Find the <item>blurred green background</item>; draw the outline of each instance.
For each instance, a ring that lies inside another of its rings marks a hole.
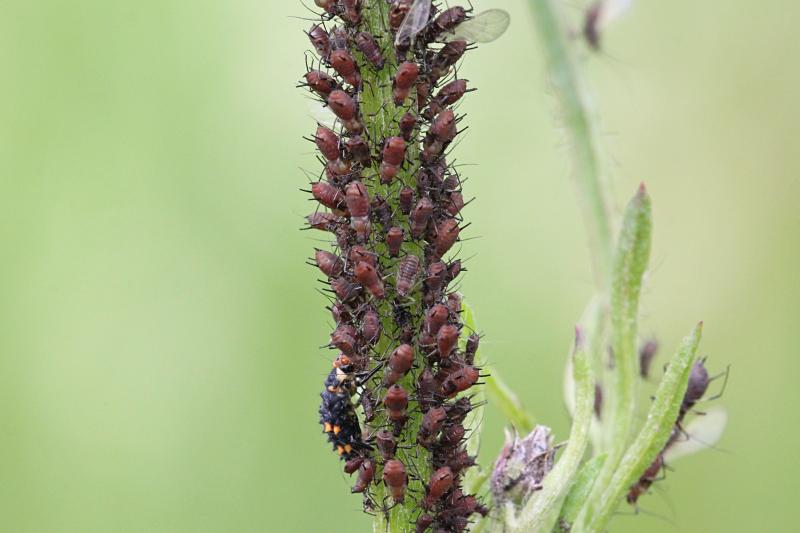
[[[321,349],[331,324],[314,270],[304,264],[318,236],[297,231],[312,206],[298,189],[307,182],[299,167],[315,169],[313,146],[300,138],[314,128],[305,93],[293,87],[304,72],[305,23],[299,1],[4,1],[0,23],[0,395],[0,532],[159,532],[366,531],[369,524],[317,425],[318,392],[332,354]],[[722,401],[732,415],[721,449],[681,460],[657,493],[642,499],[643,515],[616,517],[612,531],[790,531],[796,529],[798,368],[800,186],[798,41],[795,34],[800,5],[781,1],[641,2],[608,33],[604,54],[586,58],[615,162],[615,188],[621,205],[643,179],[654,197],[656,230],[652,266],[644,299],[643,331],[658,335],[668,353],[699,318],[707,322],[703,348],[713,370],[732,364],[731,382]],[[475,7],[504,7],[514,18],[505,38],[468,55],[462,73],[481,89],[462,104],[471,128],[456,151],[468,174],[467,192],[479,198],[466,213],[472,224],[463,256],[473,256],[462,288],[477,312],[488,356],[535,414],[564,438],[569,428],[560,393],[562,364],[574,324],[593,289],[584,233],[555,110],[526,1],[481,1]],[[490,407],[486,414],[483,462],[490,462],[501,446],[503,418]],[[579,4],[564,1],[567,11],[579,13]]]

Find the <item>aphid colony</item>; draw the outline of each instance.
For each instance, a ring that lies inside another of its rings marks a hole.
[[[464,203],[460,177],[446,161],[448,148],[458,133],[459,117],[453,107],[468,90],[466,81],[458,77],[455,66],[469,48],[466,40],[453,38],[459,25],[474,19],[463,7],[439,8],[428,0],[315,0],[323,13],[307,34],[318,57],[306,72],[304,85],[337,117],[332,127],[319,124],[313,138],[325,169],[309,191],[320,207],[307,217],[309,226],[332,234],[333,249],[316,251],[314,263],[326,278],[332,301],[330,309],[336,325],[329,344],[339,352],[321,395],[320,422],[335,450],[345,461],[345,472],[356,475],[352,491],[364,494],[366,510],[388,513],[393,506],[412,498],[419,510],[413,519],[417,531],[465,531],[474,513],[487,514],[487,508],[461,488],[464,471],[475,464],[465,448],[465,418],[474,406],[467,392],[481,377],[474,360],[480,337],[462,332],[460,296],[451,289],[463,266],[450,256],[465,226],[460,216]],[[381,483],[384,499],[373,497]],[[414,492],[409,485],[412,481],[422,488]]]

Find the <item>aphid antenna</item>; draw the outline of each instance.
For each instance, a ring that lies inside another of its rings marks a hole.
[[[706,399],[702,400],[704,402],[713,401],[722,397],[726,389],[730,373],[731,365],[726,366],[726,370],[708,379],[710,383],[720,378],[724,378],[722,386],[719,392],[715,395]]]

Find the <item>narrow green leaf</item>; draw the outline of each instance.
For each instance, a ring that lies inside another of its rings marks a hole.
[[[543,489],[532,497],[521,512],[518,531],[550,531],[558,515],[559,504],[565,496],[579,467],[588,445],[590,428],[594,414],[594,382],[586,339],[580,328],[576,328],[576,337],[574,350],[572,355],[575,390],[575,409],[573,423],[568,443],[557,464],[544,480]]]
[[[602,454],[596,456],[584,463],[575,476],[572,484],[562,506],[559,518],[554,529],[555,532],[568,532],[570,527],[577,517],[586,499],[590,493],[597,477],[605,461],[606,455]]]
[[[607,409],[608,415],[604,418],[602,428],[604,440],[602,450],[607,453],[607,458],[590,497],[590,508],[599,507],[603,492],[614,474],[631,437],[636,409],[638,379],[637,332],[639,301],[643,276],[648,264],[650,251],[652,226],[650,198],[643,184],[625,208],[623,220],[614,260],[611,296],[612,351],[613,367],[610,373],[610,386],[606,388]]]
[[[573,531],[577,533],[605,531],[608,522],[630,486],[637,480],[662,450],[669,438],[680,408],[687,386],[692,366],[695,360],[702,333],[702,321],[693,330],[683,341],[679,350],[672,359],[659,386],[645,424],[631,446],[627,449],[608,486],[598,488],[603,489],[596,509],[584,508]]]

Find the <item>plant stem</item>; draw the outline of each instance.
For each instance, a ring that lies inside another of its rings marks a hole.
[[[579,467],[588,445],[589,433],[594,413],[595,392],[590,357],[585,339],[580,328],[576,328],[576,338],[572,361],[575,390],[575,412],[572,428],[567,446],[555,467],[545,478],[543,490],[532,497],[521,512],[517,531],[523,532],[532,531],[550,531],[558,515],[558,506],[562,502]]]
[[[572,41],[561,10],[562,0],[531,0],[531,11],[534,22],[537,27],[548,63],[549,71],[556,95],[560,103],[565,128],[572,151],[575,178],[589,236],[595,281],[599,291],[605,293],[608,284],[613,246],[612,234],[614,215],[613,198],[601,145],[601,130],[586,83],[579,68]]]

